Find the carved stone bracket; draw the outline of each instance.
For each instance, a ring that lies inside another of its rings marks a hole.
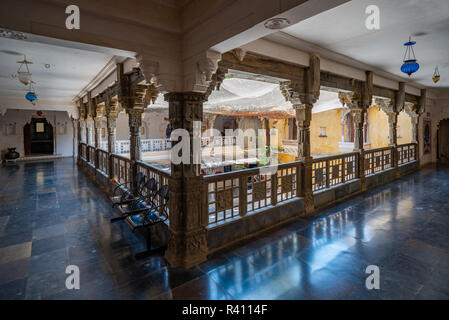
[[[294,107],[301,104],[307,104],[312,105],[319,99],[320,93],[320,60],[319,56],[315,54],[310,54],[309,65],[304,74],[304,78],[302,82],[298,81],[291,80],[280,83],[280,89],[287,102],[288,101],[293,104]]]
[[[246,55],[246,51],[242,50],[244,49],[238,48],[233,50],[232,51],[232,52],[237,59],[241,62],[243,62],[244,59]]]
[[[357,92],[339,92],[338,97],[339,95],[339,99],[343,106],[345,106],[351,109],[360,109],[364,106],[362,104],[361,95]]]
[[[224,67],[220,66],[219,66],[215,73],[212,76],[212,78],[208,88],[207,89],[205,93],[205,99],[207,100],[211,93],[215,90],[220,90],[221,85],[225,78],[228,71],[228,69]]]
[[[155,89],[159,92],[164,92],[168,90],[163,84],[159,76],[160,70],[159,62],[153,60],[145,59],[143,55],[139,54],[136,57],[139,67],[147,82],[148,83],[153,85]]]
[[[374,100],[376,106],[387,114],[390,113],[395,112],[395,105],[393,99],[383,98],[376,97]]]
[[[213,76],[217,71],[218,67],[218,63],[221,59],[221,54],[214,51],[208,50],[197,56],[188,60],[185,64],[186,75],[185,76],[185,91],[192,92],[208,93],[210,86],[214,79]]]
[[[406,114],[410,116],[411,118],[418,117],[419,115],[418,113],[419,109],[419,105],[417,105],[413,103],[405,102],[404,106],[404,110]]]

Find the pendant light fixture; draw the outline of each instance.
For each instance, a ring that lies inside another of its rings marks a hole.
[[[26,56],[23,57],[25,58],[21,61],[16,62],[21,64],[17,72],[19,81],[22,83],[26,86],[30,84],[32,80],[31,79],[32,75],[29,70],[28,65],[30,64],[34,64],[31,62],[26,60]],[[22,68],[25,66],[25,67],[23,70]]]
[[[433,77],[432,79],[434,83],[437,83],[440,79],[440,75],[438,70],[438,66],[436,66]]]
[[[34,105],[36,104],[37,96],[34,89],[32,85],[33,82],[31,81],[29,85],[29,90],[26,94],[25,97],[28,101],[30,101],[32,105]]]
[[[415,41],[411,41],[411,37],[409,37],[409,41],[404,44],[405,45],[406,49],[404,57],[403,64],[401,67],[401,71],[404,73],[408,74],[408,76],[411,76],[411,74],[416,72],[419,68],[419,64],[417,62],[414,52],[413,47],[416,43]]]

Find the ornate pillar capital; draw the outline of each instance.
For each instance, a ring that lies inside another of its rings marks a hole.
[[[302,105],[312,105],[316,102],[319,97],[319,93],[307,92],[306,93],[306,89],[304,85],[296,81],[287,81],[280,83],[280,88],[281,92],[287,101],[291,103],[295,109],[298,108],[303,108]]]
[[[359,92],[339,92],[338,97],[343,106],[345,106],[351,109],[362,109],[364,108],[364,104],[362,102],[362,98]]]

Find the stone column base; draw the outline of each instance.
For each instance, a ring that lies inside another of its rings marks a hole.
[[[190,232],[180,232],[176,233],[172,228],[169,228],[169,235],[168,248],[165,254],[165,258],[171,267],[177,267],[190,268],[199,264],[207,260],[207,245],[206,230],[203,229]]]

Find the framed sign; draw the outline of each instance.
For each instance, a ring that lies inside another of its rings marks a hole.
[[[424,154],[430,153],[431,151],[431,140],[432,135],[431,130],[431,121],[429,120],[424,120],[424,143]]]
[[[37,133],[41,133],[45,132],[45,124],[41,122],[37,122],[36,125],[36,131]]]

